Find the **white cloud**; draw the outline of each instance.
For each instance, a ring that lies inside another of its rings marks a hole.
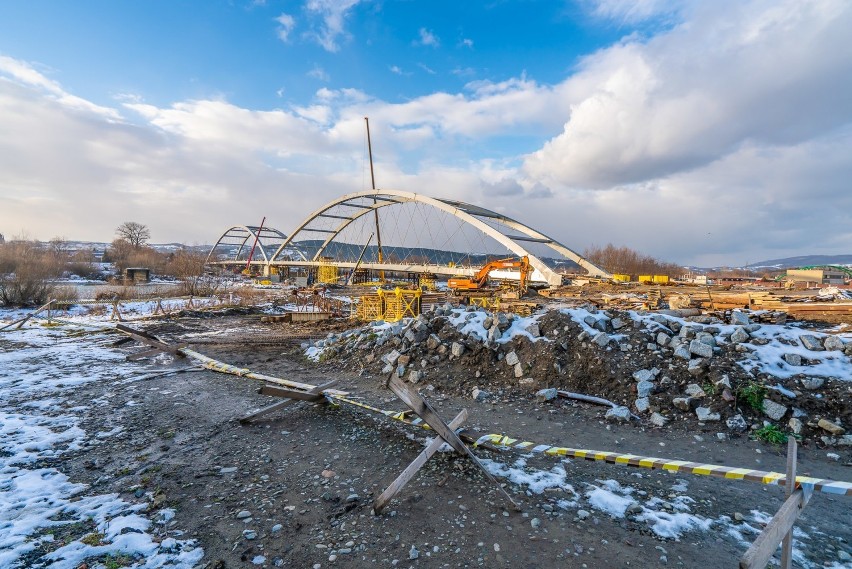
[[[614,20],[625,23],[635,23],[657,17],[676,14],[688,0],[591,0],[592,13],[599,17]]]
[[[346,33],[344,28],[347,14],[350,10],[359,4],[361,0],[309,0],[305,7],[309,13],[321,19],[322,23],[314,36],[318,43],[329,52],[337,52],[339,48],[338,38]]]
[[[423,70],[427,73],[431,75],[435,75],[437,71],[435,71],[424,64],[422,63],[418,63],[417,65]]]
[[[295,26],[295,19],[290,14],[283,13],[274,20],[278,23],[277,32],[278,38],[285,43],[289,41],[289,37]]]
[[[719,2],[701,4],[683,24],[642,44],[634,39],[587,57],[578,73],[558,88],[572,108],[562,133],[548,142],[541,150],[528,157],[525,166],[530,175],[550,185],[602,188],[657,178],[706,165],[735,151],[744,144],[796,144],[852,120],[852,44],[845,39],[852,26],[852,5],[838,0],[828,0],[806,3],[790,0],[782,4]]]
[[[329,74],[320,66],[314,66],[311,70],[307,72],[307,76],[324,82],[329,82],[330,78]]]
[[[461,40],[460,45],[468,48],[473,49],[474,45],[473,39],[465,38]]]
[[[419,28],[419,39],[414,41],[413,44],[416,45],[436,47],[439,47],[440,41],[438,37],[431,31],[424,28]]]
[[[392,73],[399,75],[403,75],[403,72],[401,68],[396,65],[392,65],[389,69]]]

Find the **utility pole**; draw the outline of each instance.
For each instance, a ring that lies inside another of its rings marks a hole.
[[[367,116],[365,118],[367,133],[368,148],[370,167],[372,188],[375,192],[376,188],[372,155],[370,131],[369,126],[369,120]],[[381,265],[383,261],[383,255],[380,231],[379,223],[378,208],[374,207],[374,212],[377,243],[378,261]],[[381,281],[384,281],[384,271],[380,269],[379,276]],[[374,206],[376,206],[377,202],[376,198],[374,196]]]

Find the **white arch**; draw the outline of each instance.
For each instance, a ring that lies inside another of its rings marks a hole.
[[[426,204],[453,215],[481,231],[501,244],[518,257],[527,256],[533,268],[540,272],[550,285],[560,285],[563,278],[519,243],[523,241],[541,243],[579,264],[592,276],[611,277],[609,273],[593,264],[569,248],[522,223],[487,209],[457,201],[434,198],[415,193],[395,190],[376,190],[354,193],[345,195],[325,205],[311,213],[290,235],[273,254],[270,262],[274,263],[280,254],[311,222],[320,217],[340,218],[342,222],[330,233],[312,260],[316,261],[330,242],[355,220],[377,209],[401,203],[414,202]],[[361,198],[373,198],[376,202],[371,206],[358,205],[363,210],[349,216],[334,215],[325,213],[338,206],[353,205],[346,203]],[[519,236],[507,236],[474,216],[494,219],[523,234]]]
[[[264,244],[264,234],[269,233],[277,239],[282,239],[288,242],[288,236],[275,228],[267,227],[258,227],[242,225],[237,225],[228,228],[222,233],[217,241],[210,250],[204,264],[209,264],[217,248],[227,239],[231,239],[235,241],[232,245],[240,245],[233,260],[237,260],[239,256],[249,239],[258,244],[257,248],[262,256],[264,264],[268,264],[270,259],[267,255]],[[299,254],[305,259],[304,254],[299,250]],[[230,244],[226,242],[223,244]]]

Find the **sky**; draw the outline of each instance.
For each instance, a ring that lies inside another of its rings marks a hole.
[[[213,243],[228,226],[266,223],[288,233],[311,212],[341,195],[370,189],[364,116],[369,116],[377,186],[474,203],[518,219],[580,252],[592,245],[624,245],[667,261],[700,266],[735,265],[800,254],[852,254],[852,3],[845,0],[500,0],[459,2],[399,0],[179,0],[59,2],[0,2],[0,234],[41,239],[111,241],[120,222],[135,221],[149,225],[153,242]]]

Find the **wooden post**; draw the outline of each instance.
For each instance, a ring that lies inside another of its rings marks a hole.
[[[807,504],[811,495],[810,491],[806,492],[802,489],[795,489],[796,454],[796,441],[791,436],[788,440],[788,459],[785,483],[785,493],[788,497],[755,541],[742,557],[739,565],[740,569],[765,569],[774,552],[778,549],[779,542],[783,540],[781,569],[790,569],[792,561],[792,530],[793,526]]]
[[[272,388],[275,386],[266,386],[261,390],[261,394],[288,397],[283,401],[277,402],[269,406],[265,407],[239,419],[240,424],[245,424],[267,414],[302,400],[308,400],[317,403],[321,403],[326,400],[321,396],[322,392],[336,384],[338,380],[332,380],[328,382],[314,387],[305,393],[299,392],[302,395],[311,395],[316,396],[311,398],[301,396],[297,397],[291,397],[288,395],[282,395],[277,391],[271,391],[265,388]]]
[[[438,435],[431,442],[385,490],[374,502],[374,512],[378,515],[392,499],[402,488],[416,473],[438,450],[446,441]],[[449,428],[456,429],[467,419],[467,410],[463,409],[449,424]]]
[[[437,414],[427,401],[420,396],[416,391],[404,383],[392,373],[388,385],[395,394],[442,438],[457,451],[468,456],[473,463],[480,468],[485,475],[496,487],[503,496],[512,506],[515,510],[520,511],[520,507],[502,487],[489,471],[485,468],[475,455],[461,440],[456,434]]]
[[[787,464],[786,473],[785,496],[788,500],[791,497],[796,485],[795,481],[796,477],[797,455],[797,443],[795,438],[791,434],[788,438]],[[791,528],[782,541],[781,569],[791,569],[792,565],[792,555],[793,533]]]

